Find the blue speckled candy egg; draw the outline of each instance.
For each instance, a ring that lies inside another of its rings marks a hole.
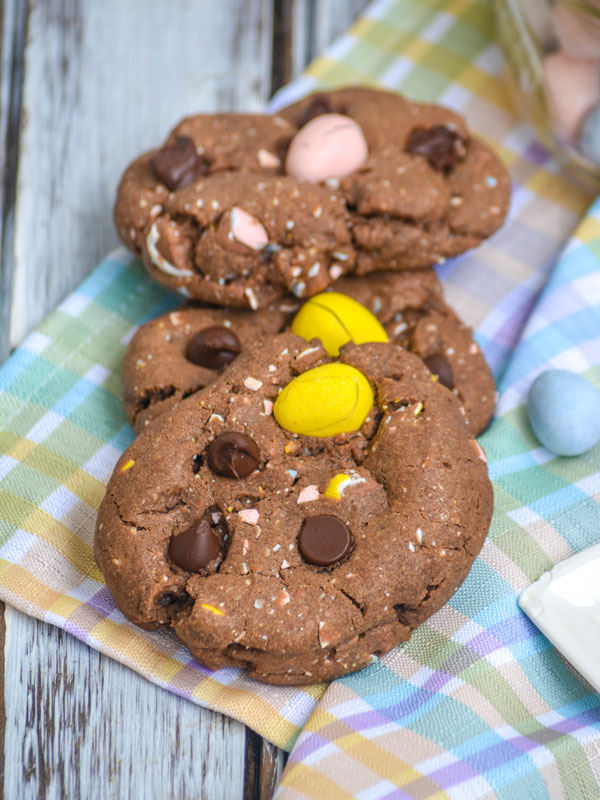
[[[600,392],[588,381],[575,373],[564,370],[552,369],[541,373],[534,381],[529,392],[527,406],[530,422],[537,437],[546,448],[559,455],[574,456],[584,453],[594,446],[600,439]]]
[[[597,105],[587,114],[582,123],[579,135],[579,148],[584,156],[595,165],[600,166],[600,105]]]

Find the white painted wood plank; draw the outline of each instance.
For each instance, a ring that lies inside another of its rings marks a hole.
[[[292,7],[291,54],[291,77],[297,77],[311,60],[311,23],[312,17],[311,6],[314,5],[314,0],[293,0]]]
[[[368,4],[368,0],[317,0],[314,11],[314,20],[311,41],[311,58],[313,58],[324,50],[333,40],[347,29]]]
[[[4,797],[22,800],[92,798],[96,800],[127,798],[134,800],[200,798],[219,800],[243,797],[244,725],[202,708],[151,685],[132,671],[94,651],[61,630],[28,618],[13,609],[6,609],[7,633],[5,649],[6,711]]]
[[[159,143],[182,115],[199,110],[261,108],[269,93],[271,68],[272,6],[270,0],[116,0],[31,0],[23,95],[23,116],[15,223],[14,274],[10,336],[13,346],[70,291],[117,242],[110,215],[119,174],[136,154]]]
[[[4,0],[0,6],[0,215],[0,364],[8,355],[10,350],[9,337],[10,302],[12,281],[13,219],[15,187],[16,163],[18,148],[18,131],[22,78],[22,58],[24,43],[26,20],[25,8],[19,0]]]
[[[336,38],[347,30],[368,4],[368,0],[292,0],[291,77],[299,75],[308,63],[320,54]]]

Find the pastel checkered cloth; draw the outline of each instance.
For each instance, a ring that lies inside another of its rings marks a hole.
[[[600,384],[600,206],[592,207],[553,271],[553,264],[591,198],[565,180],[528,127],[516,121],[501,77],[502,59],[494,43],[490,10],[484,0],[384,0],[373,4],[353,28],[274,101],[280,105],[316,87],[358,82],[396,88],[416,98],[438,101],[465,113],[473,129],[492,142],[510,169],[515,187],[511,218],[505,227],[481,248],[439,268],[449,299],[465,319],[478,328],[478,337],[500,381],[499,417],[482,439],[495,483],[496,509],[490,536],[466,583],[447,606],[420,628],[409,642],[359,674],[330,684],[296,689],[263,686],[233,668],[212,673],[195,663],[169,632],[146,633],[131,625],[115,608],[92,557],[93,521],[112,467],[133,436],[120,407],[119,367],[124,350],[138,324],[175,306],[179,301],[152,282],[138,263],[121,250],[107,259],[22,345],[0,370],[0,597],[25,612],[59,626],[173,692],[240,719],[277,744],[292,751],[278,794],[280,798],[555,798],[595,800],[600,796],[600,698],[574,674],[516,605],[519,591],[558,561],[600,540],[600,467],[597,450],[577,459],[558,459],[540,447],[530,430],[522,403],[532,378],[547,366],[568,367]]]

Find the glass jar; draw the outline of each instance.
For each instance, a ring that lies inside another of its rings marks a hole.
[[[573,175],[596,190],[600,189],[600,0],[493,0],[499,42],[504,52],[521,111],[535,126],[543,143],[552,150]]]

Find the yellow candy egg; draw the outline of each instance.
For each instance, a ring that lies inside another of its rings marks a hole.
[[[303,305],[292,322],[291,332],[308,340],[316,337],[320,339],[329,356],[337,357],[342,346],[350,341],[359,344],[369,342],[389,342],[386,331],[378,320],[370,311],[357,301],[345,294],[333,292],[326,292],[314,296]]]
[[[362,425],[374,402],[373,394],[369,382],[361,372],[352,366],[338,363],[333,363],[317,367],[301,374],[284,387],[278,396],[273,409],[274,416],[280,426],[291,432],[309,436],[325,437],[358,430]]]

